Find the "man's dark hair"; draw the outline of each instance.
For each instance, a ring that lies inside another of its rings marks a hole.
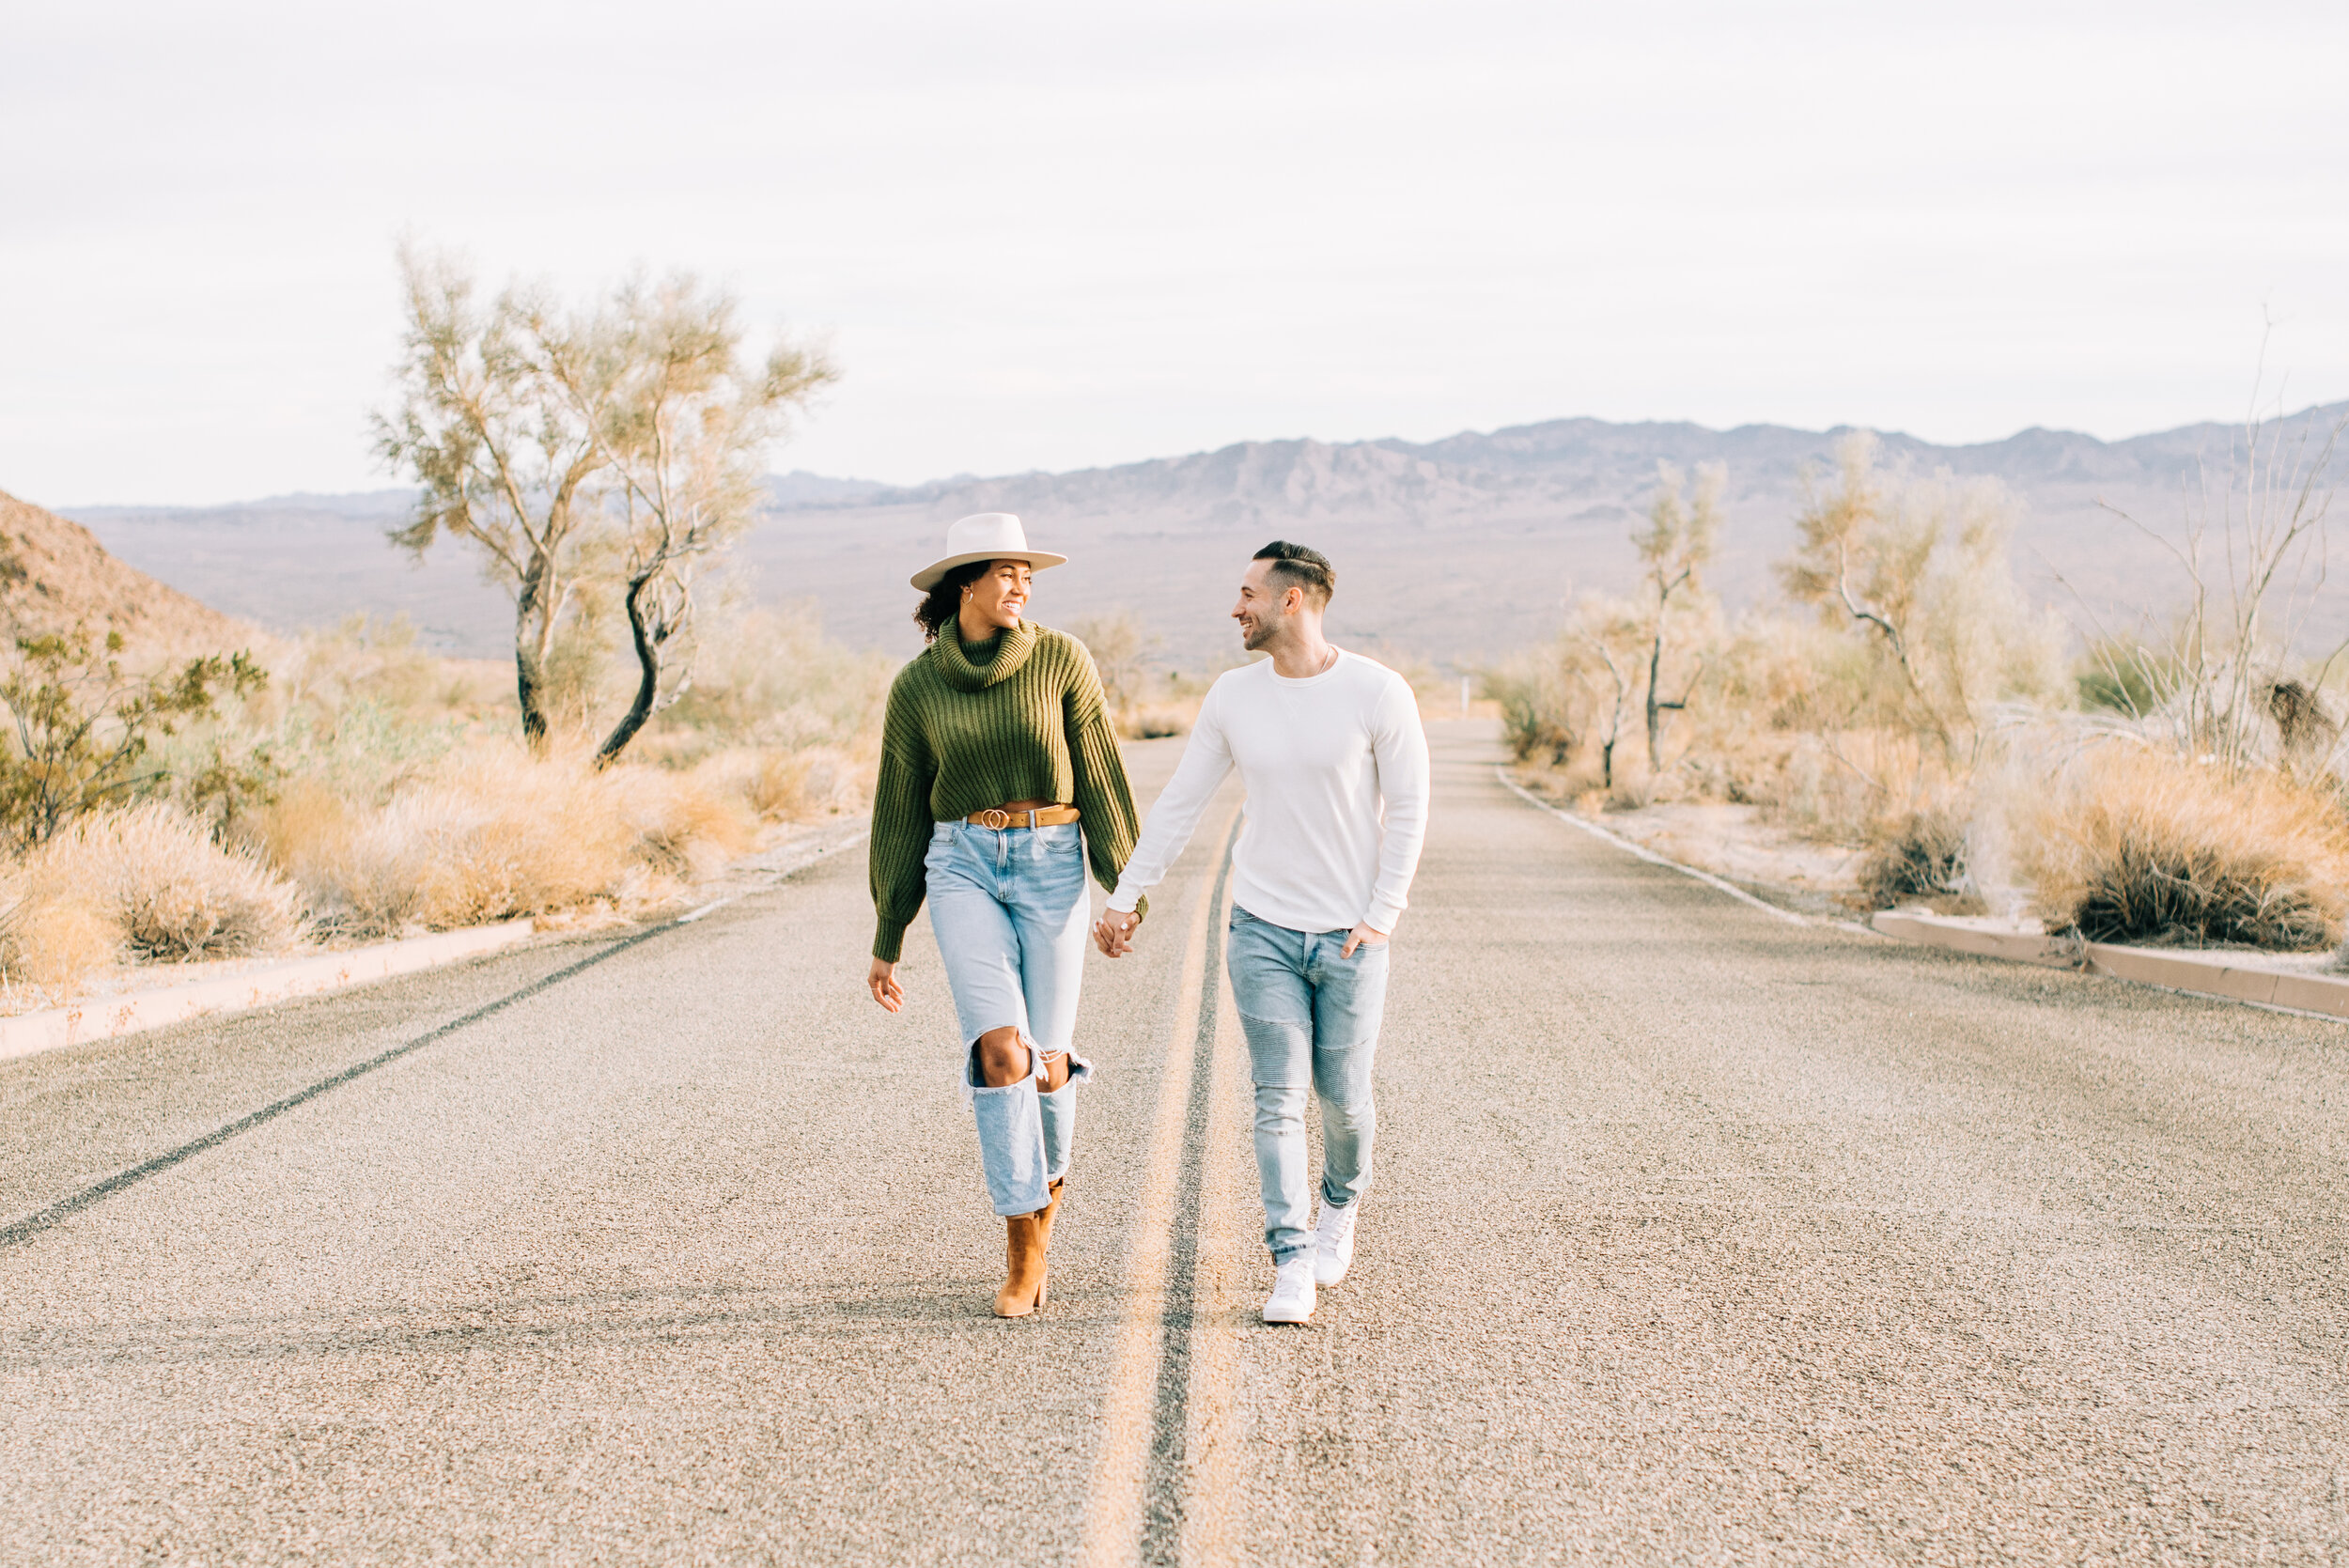
[[[1334,594],[1335,570],[1327,557],[1310,548],[1277,539],[1256,551],[1253,559],[1273,562],[1268,576],[1282,591],[1292,585],[1302,589],[1308,601],[1317,608],[1326,607]]]

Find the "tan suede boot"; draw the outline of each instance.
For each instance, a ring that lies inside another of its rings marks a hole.
[[[1029,1315],[1044,1301],[1046,1265],[1043,1218],[1048,1209],[1032,1215],[1007,1217],[1007,1281],[994,1299],[994,1314],[1008,1318]]]
[[[1050,1201],[1046,1208],[1034,1216],[1039,1227],[1039,1249],[1047,1255],[1047,1268],[1049,1272],[1049,1250],[1054,1220],[1060,1206],[1066,1181],[1066,1177],[1050,1184],[1049,1188]],[[1043,1299],[1043,1284],[1040,1280],[1038,1300],[1039,1306]]]

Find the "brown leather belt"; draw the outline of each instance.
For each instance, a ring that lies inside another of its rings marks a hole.
[[[1069,824],[1081,821],[1081,812],[1073,806],[1053,806],[1033,810],[1010,811],[991,809],[972,814],[964,819],[970,824],[1001,831],[1011,828],[1031,828]]]

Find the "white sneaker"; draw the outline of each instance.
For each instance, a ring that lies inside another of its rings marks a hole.
[[[1313,1253],[1305,1253],[1278,1265],[1273,1290],[1263,1310],[1263,1320],[1268,1323],[1301,1324],[1310,1320],[1315,1306],[1315,1292]]]
[[[1342,1281],[1349,1268],[1354,1248],[1354,1228],[1358,1203],[1334,1205],[1323,1201],[1313,1238],[1314,1280],[1317,1286],[1330,1286]]]

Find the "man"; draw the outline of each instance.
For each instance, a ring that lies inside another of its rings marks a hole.
[[[1414,698],[1404,679],[1371,660],[1332,647],[1322,632],[1335,575],[1326,556],[1279,540],[1255,553],[1234,611],[1246,648],[1270,657],[1225,674],[1211,687],[1174,776],[1155,805],[1094,936],[1108,957],[1126,953],[1140,919],[1132,911],[1187,845],[1209,799],[1235,766],[1246,785],[1246,825],[1234,851],[1227,971],[1251,1055],[1255,1101],[1254,1141],[1276,1281],[1262,1316],[1273,1324],[1309,1321],[1318,1286],[1337,1284],[1351,1263],[1359,1200],[1370,1182],[1375,1126],[1371,1076],[1393,932],[1420,854],[1427,817],[1429,760]],[[1310,1089],[1321,1099],[1325,1168],[1317,1222],[1307,1196],[1308,1146],[1303,1119]]]

